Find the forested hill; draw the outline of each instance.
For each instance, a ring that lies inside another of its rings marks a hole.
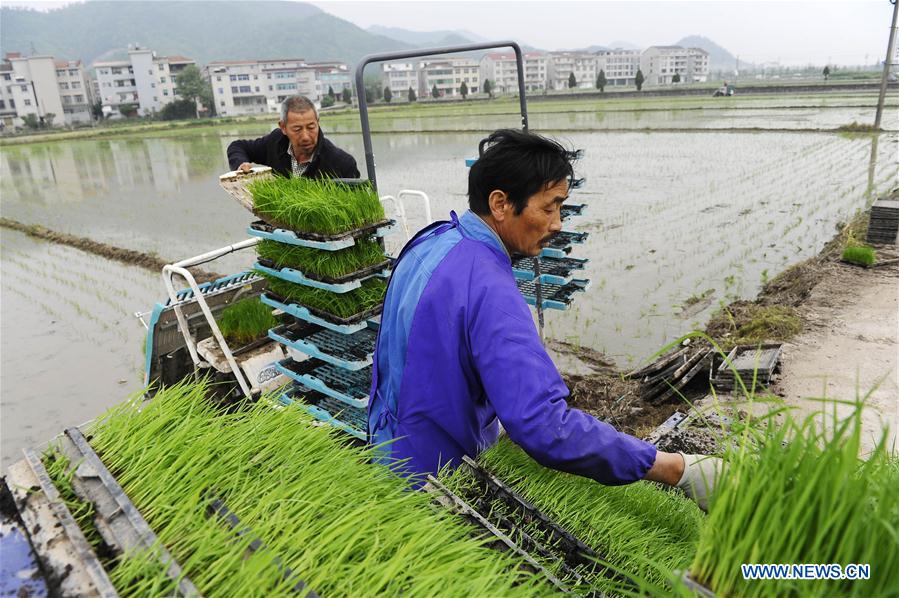
[[[96,60],[126,57],[128,44],[135,44],[155,50],[159,55],[184,55],[204,64],[214,60],[272,58],[304,58],[310,61],[334,59],[352,63],[368,53],[403,49],[410,46],[402,42],[366,31],[346,21],[333,16],[310,4],[285,1],[219,2],[211,1],[131,1],[126,2],[97,0],[67,6],[46,12],[4,7],[0,11],[0,47],[3,53],[49,54],[61,59],[81,59],[88,65]]]

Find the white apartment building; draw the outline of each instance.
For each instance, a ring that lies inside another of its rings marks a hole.
[[[323,79],[318,79],[316,68],[309,65],[302,59],[275,59],[263,60],[216,61],[209,64],[205,70],[212,85],[217,115],[229,116],[271,112],[277,112],[282,101],[292,95],[304,95],[314,102],[318,102],[321,97],[317,90],[321,88]],[[325,94],[328,86],[324,86]]]
[[[414,90],[417,97],[420,97],[421,92],[419,80],[419,64],[414,62],[395,62],[393,63],[385,63],[382,68],[385,84],[391,91],[393,98],[404,99],[408,97],[408,91],[410,88]]]
[[[490,80],[495,93],[510,93],[518,91],[517,65],[514,53],[488,53],[481,60],[479,73],[481,81]],[[546,89],[549,78],[549,60],[546,54],[535,52],[530,52],[523,55],[526,91],[538,91]]]
[[[24,57],[18,54],[8,54],[7,58],[11,70],[6,72],[9,76],[9,81],[5,81],[7,96],[14,106],[16,111],[15,125],[22,125],[22,119],[30,114],[45,124],[52,114],[52,124],[59,125],[64,123],[64,112],[57,79],[55,61],[51,55]]]
[[[675,75],[680,75],[680,83],[707,82],[709,74],[709,59],[707,51],[697,48],[685,48],[678,46],[652,46],[643,51],[640,60],[640,67],[648,85],[670,85]]]
[[[17,110],[15,100],[13,93],[14,77],[14,72],[11,64],[7,59],[0,63],[0,126],[3,130],[16,126],[17,122]]]
[[[352,80],[348,65],[340,62],[317,62],[315,63],[308,63],[308,67],[313,69],[315,78],[315,95],[309,97],[314,101],[320,101],[321,98],[328,94],[330,88],[338,98],[346,88],[352,90]]]
[[[594,88],[597,74],[597,58],[595,54],[579,52],[551,52],[549,56],[549,84],[551,89],[558,90],[568,89],[570,76],[573,72],[577,88]]]
[[[69,125],[77,123],[90,123],[92,119],[92,86],[80,60],[75,61],[56,61],[55,63],[59,92],[62,105],[65,124]]]
[[[122,104],[136,104],[139,115],[149,115],[159,111],[167,104],[176,100],[176,76],[189,65],[196,64],[194,60],[181,56],[158,57],[152,50],[133,46],[128,52],[129,60],[95,62],[93,66],[95,70],[100,101],[105,115],[113,117],[121,116],[118,109]]]
[[[641,50],[632,50],[615,49],[596,52],[596,72],[598,77],[600,70],[604,71],[608,86],[631,86],[635,84],[636,73],[640,66]]]
[[[430,97],[436,85],[439,97],[461,97],[461,88],[463,81],[468,89],[468,94],[474,94],[479,93],[481,87],[480,80],[480,69],[477,61],[463,58],[452,58],[428,62],[421,65],[419,72],[419,97]]]

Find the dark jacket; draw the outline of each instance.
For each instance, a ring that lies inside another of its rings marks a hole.
[[[235,171],[243,162],[249,162],[269,166],[277,173],[288,177],[292,175],[291,159],[287,153],[289,141],[280,129],[274,129],[270,134],[253,140],[235,140],[228,146],[227,153],[230,168]],[[360,174],[354,158],[325,138],[320,129],[315,154],[302,176],[312,178],[359,178]]]

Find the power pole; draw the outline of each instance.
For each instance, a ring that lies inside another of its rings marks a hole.
[[[887,86],[891,65],[895,39],[897,20],[897,11],[899,11],[899,5],[896,0],[890,0],[893,8],[892,20],[886,56],[884,63],[884,67],[874,125],[875,130],[880,130],[881,121]]]

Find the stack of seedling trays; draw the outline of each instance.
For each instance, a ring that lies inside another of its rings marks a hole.
[[[386,219],[378,197],[367,181],[319,181],[296,178],[267,181],[250,185],[254,200],[254,213],[261,218],[249,227],[249,234],[263,239],[257,247],[259,258],[253,268],[269,281],[261,302],[286,314],[285,322],[269,331],[268,336],[285,347],[289,356],[276,365],[277,370],[292,380],[293,384],[280,399],[283,405],[299,400],[319,420],[333,424],[359,439],[366,439],[367,408],[378,317],[381,312],[390,263],[379,240],[394,224]]]
[[[866,240],[868,243],[889,244],[895,244],[897,240],[897,232],[899,232],[899,200],[891,199],[878,199],[872,205]]]
[[[530,257],[518,257],[513,259],[512,266],[519,290],[530,305],[537,306],[539,300],[541,309],[567,310],[574,298],[576,292],[587,290],[590,280],[575,278],[575,273],[583,269],[589,260],[567,257],[574,245],[584,243],[589,233],[560,231],[541,252],[538,258]],[[586,204],[564,204],[562,208],[562,222],[566,221],[573,217],[582,215],[586,209]],[[579,179],[572,184],[572,188],[581,187],[583,179]]]
[[[745,345],[734,347],[724,359],[717,368],[713,367],[711,381],[714,387],[719,390],[730,391],[738,388],[737,376],[748,390],[759,385],[766,387],[771,383],[771,379],[780,363],[781,343],[766,343],[756,346]]]

